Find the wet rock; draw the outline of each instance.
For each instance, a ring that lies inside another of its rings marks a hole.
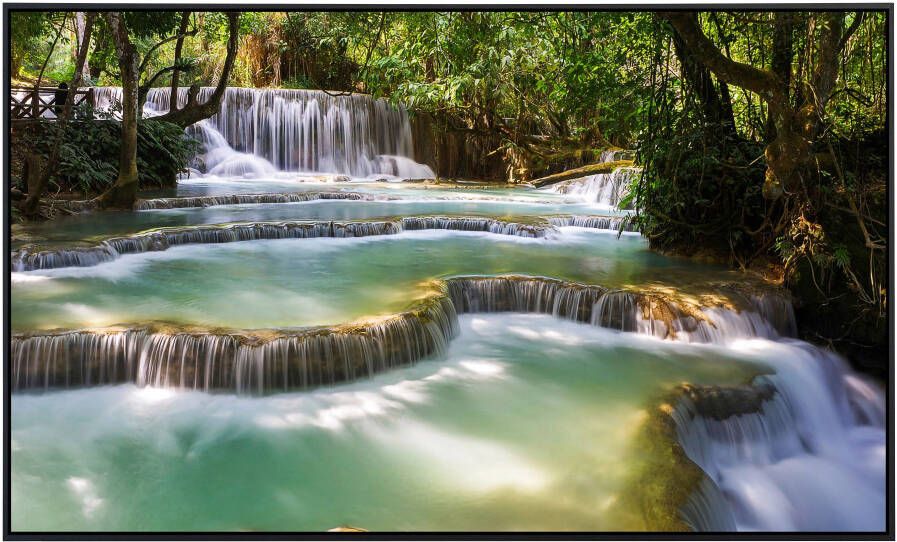
[[[775,393],[775,389],[768,383],[759,383],[755,385],[729,386],[720,386],[683,384],[680,388],[683,394],[691,403],[695,413],[699,415],[717,420],[722,420],[730,417],[760,412],[764,402],[769,401]]]

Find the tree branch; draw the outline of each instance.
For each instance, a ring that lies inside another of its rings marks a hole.
[[[722,81],[732,84],[756,93],[769,102],[776,100],[780,92],[781,83],[776,75],[769,71],[756,68],[752,66],[729,59],[707,38],[700,26],[695,12],[661,12],[657,14],[671,23],[696,58],[700,61]]]
[[[837,51],[841,52],[844,48],[852,35],[853,35],[865,18],[866,12],[860,11],[855,13],[856,14],[851,24],[844,33],[837,47]]]
[[[212,116],[218,112],[235,62],[239,40],[239,12],[228,12],[229,36],[225,61],[220,78],[214,91],[207,101],[202,104],[196,102],[197,90],[192,86],[188,95],[188,101],[184,108],[173,110],[157,118],[160,120],[173,123],[185,127]]]
[[[69,13],[65,13],[63,17],[63,22],[60,26],[52,43],[49,51],[43,63],[35,84],[35,91],[39,88],[41,81],[50,58],[55,50],[56,45],[59,39],[63,29]]]
[[[179,31],[180,37],[177,41],[175,48],[173,65],[178,66],[180,62],[183,48],[183,37],[186,33],[188,23],[191,11],[183,11]],[[169,111],[177,110],[177,97],[179,85],[179,80],[180,70],[176,68],[173,72],[171,78],[171,83],[169,101]]]
[[[139,101],[141,104],[145,102],[146,97],[149,91],[153,84],[158,78],[166,73],[171,72],[175,70],[182,69],[178,66],[173,65],[161,69],[154,74],[145,84],[140,86],[140,96]]]
[[[165,44],[177,40],[182,40],[188,36],[195,36],[198,32],[198,28],[195,28],[189,31],[183,31],[168,37],[153,45],[145,55],[139,67],[139,72],[143,73],[153,54],[156,50]]]

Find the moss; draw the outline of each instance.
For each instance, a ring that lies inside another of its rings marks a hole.
[[[626,519],[631,529],[664,532],[683,532],[691,530],[681,516],[681,510],[706,477],[705,473],[688,457],[678,440],[676,423],[672,415],[678,403],[687,398],[700,415],[720,420],[735,416],[759,412],[764,402],[772,398],[776,390],[769,385],[749,384],[768,371],[764,367],[752,365],[744,383],[728,385],[699,385],[683,383],[660,395],[654,400],[631,446],[635,464],[628,477],[618,504],[620,515]]]
[[[689,459],[677,439],[675,423],[671,415],[681,392],[677,390],[666,395],[651,408],[632,444],[633,453],[636,461],[619,500],[618,504],[631,529],[661,532],[686,532],[690,530],[681,517],[680,510],[693,492],[697,490],[705,475],[698,466]]]

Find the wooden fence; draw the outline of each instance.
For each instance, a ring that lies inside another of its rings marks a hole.
[[[55,87],[20,87],[12,86],[10,97],[10,114],[12,120],[25,120],[34,119],[55,120],[64,106],[64,101],[56,103],[56,93],[62,90]],[[85,89],[68,89],[63,92],[74,92],[74,108],[86,103],[95,106],[95,99],[93,87]]]

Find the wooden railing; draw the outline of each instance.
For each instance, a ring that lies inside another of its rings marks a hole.
[[[61,112],[64,105],[64,99],[57,103],[55,99],[57,92],[74,93],[74,108],[85,103],[95,107],[95,98],[93,88],[81,89],[59,89],[55,87],[20,87],[12,86],[10,97],[10,114],[12,120],[42,119],[47,120],[55,120]]]

